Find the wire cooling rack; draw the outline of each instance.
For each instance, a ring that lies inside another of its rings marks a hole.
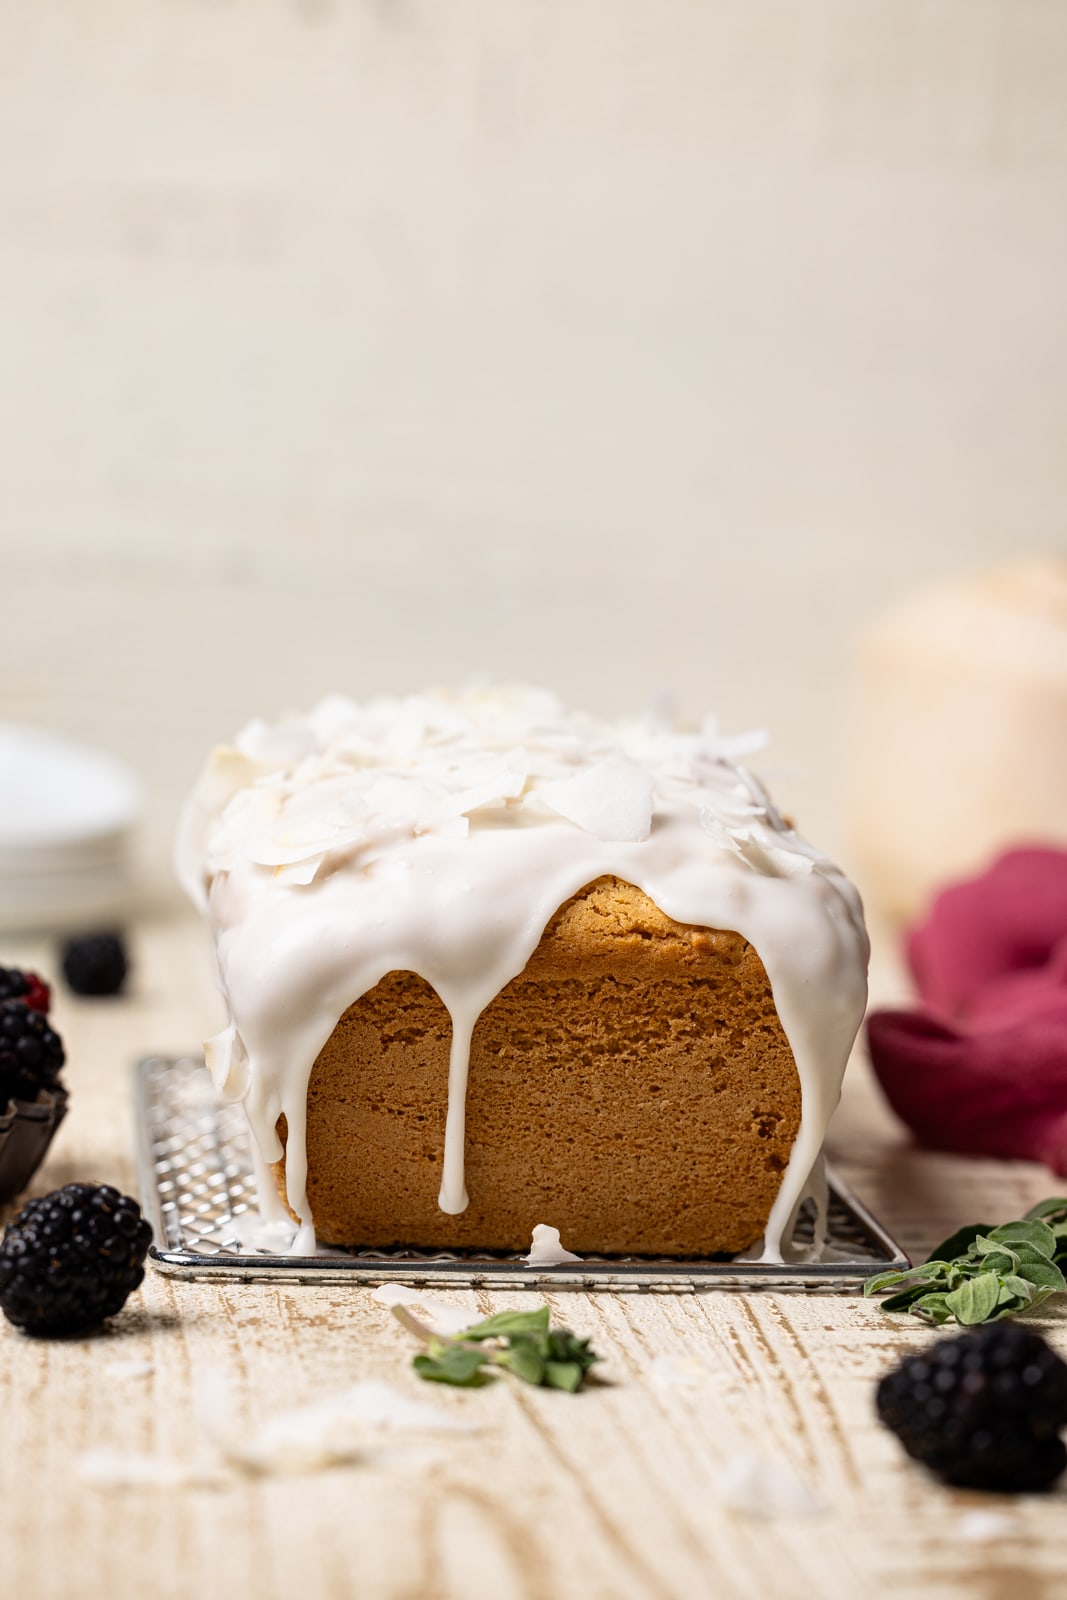
[[[828,1247],[820,1261],[798,1260],[779,1265],[725,1258],[694,1260],[601,1256],[553,1266],[531,1265],[520,1255],[458,1251],[370,1250],[294,1256],[261,1247],[264,1230],[258,1211],[249,1129],[241,1106],[221,1104],[201,1059],[151,1057],[136,1068],[136,1114],[143,1203],[155,1234],[149,1257],[163,1273],[191,1278],[236,1281],[268,1280],[313,1283],[441,1285],[679,1291],[713,1288],[851,1292],[874,1272],[908,1265],[902,1249],[834,1174],[829,1172]],[[792,1246],[801,1255],[812,1239],[813,1216],[802,1209]]]

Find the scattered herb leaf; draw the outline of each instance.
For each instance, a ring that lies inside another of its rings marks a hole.
[[[1023,1220],[999,1226],[995,1231],[997,1242],[1017,1248],[1028,1247],[1047,1259],[1051,1259],[1055,1255],[1056,1245],[1056,1237],[1052,1228],[1042,1221],[1036,1220]]]
[[[987,1271],[974,1278],[965,1279],[958,1288],[945,1297],[945,1306],[952,1314],[958,1323],[964,1326],[973,1326],[988,1320],[998,1308],[1000,1282],[996,1275]]]
[[[481,1371],[488,1359],[487,1352],[457,1344],[447,1344],[439,1340],[431,1340],[427,1353],[416,1355],[413,1359],[414,1368],[422,1378],[457,1386],[476,1387],[485,1383],[486,1375]]]
[[[452,1337],[436,1333],[402,1306],[393,1306],[394,1315],[427,1346],[425,1351],[413,1357],[413,1368],[423,1379],[464,1387],[479,1387],[490,1379],[490,1368],[499,1368],[532,1385],[556,1388],[572,1394],[580,1388],[590,1368],[600,1359],[589,1347],[589,1342],[566,1329],[550,1329],[550,1308],[546,1305],[533,1312],[501,1311]]]
[[[977,1223],[960,1229],[940,1244],[927,1261],[902,1271],[883,1272],[868,1279],[864,1286],[865,1297],[895,1289],[882,1303],[887,1312],[910,1312],[936,1325],[952,1321],[967,1327],[1033,1310],[1053,1294],[1067,1293],[1067,1198],[1053,1197],[1031,1208],[1024,1218],[995,1227]]]
[[[991,1226],[983,1223],[969,1225],[958,1230],[932,1250],[926,1260],[951,1260],[966,1253],[969,1247],[979,1235],[988,1235]]]
[[[465,1340],[482,1340],[496,1338],[510,1338],[516,1335],[527,1336],[547,1333],[550,1319],[550,1309],[547,1304],[532,1312],[507,1311],[495,1314],[465,1330],[458,1336]]]
[[[1025,1215],[1025,1220],[1038,1219],[1045,1220],[1056,1232],[1058,1223],[1067,1229],[1067,1197],[1048,1197],[1029,1209]]]
[[[531,1341],[521,1337],[515,1339],[508,1347],[501,1350],[497,1359],[500,1366],[508,1370],[523,1381],[535,1386],[543,1385],[545,1378],[546,1364],[545,1359]]]

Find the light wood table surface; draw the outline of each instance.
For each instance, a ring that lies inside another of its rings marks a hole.
[[[322,1600],[351,1596],[375,1600],[645,1600],[880,1596],[1047,1600],[1067,1593],[1067,1490],[1017,1501],[945,1490],[911,1466],[873,1416],[874,1381],[889,1364],[933,1335],[852,1296],[735,1293],[550,1295],[553,1315],[593,1338],[607,1382],[574,1398],[505,1381],[473,1393],[421,1385],[410,1371],[412,1341],[370,1289],[172,1282],[153,1272],[104,1336],[46,1343],[0,1328],[3,1440],[0,1456],[0,1594],[7,1600],[216,1600]],[[68,1049],[72,1110],[34,1190],[88,1177],[135,1186],[129,1069],[140,1055],[191,1049],[218,1015],[202,929],[193,919],[167,913],[135,927],[133,992],[122,1001],[78,1001],[60,989],[53,1010]],[[281,1407],[328,1397],[364,1377],[376,1377],[477,1425],[474,1432],[435,1436],[419,1448],[296,1476],[225,1473],[213,1487],[97,1486],[83,1481],[82,1453],[107,1447],[188,1464],[203,1450],[194,1397],[206,1380],[229,1379],[249,1429]],[[913,1150],[854,1065],[831,1148],[842,1174],[913,1254],[962,1221],[1012,1216],[1057,1185],[1037,1166],[957,1160]],[[759,1517],[730,1508],[724,1488],[733,1464],[754,1454],[795,1468],[824,1510]],[[505,1304],[535,1306],[539,1295],[437,1291],[476,1317]],[[56,970],[49,950],[6,940],[0,956]],[[1053,1311],[1036,1322],[1067,1353],[1063,1314]]]

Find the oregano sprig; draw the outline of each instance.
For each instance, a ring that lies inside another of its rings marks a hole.
[[[935,1249],[925,1263],[903,1270],[876,1274],[864,1284],[864,1296],[895,1290],[882,1304],[887,1312],[908,1312],[936,1325],[953,1321],[966,1327],[1031,1311],[1053,1295],[1067,1292],[1063,1269],[1067,1264],[1067,1198],[1051,1197],[1032,1207],[1022,1219],[993,1227],[976,1223],[958,1230]]]
[[[422,1379],[464,1387],[479,1387],[488,1380],[492,1368],[501,1368],[527,1384],[556,1388],[572,1394],[580,1388],[590,1368],[600,1359],[588,1343],[567,1329],[551,1329],[549,1307],[545,1305],[532,1312],[505,1311],[489,1317],[452,1337],[438,1333],[401,1306],[393,1306],[394,1315],[428,1347],[413,1358],[413,1367]]]

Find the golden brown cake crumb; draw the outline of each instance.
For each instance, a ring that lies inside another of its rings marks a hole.
[[[444,1140],[451,1026],[445,1007],[427,983],[412,973],[393,972],[346,1011],[314,1064],[308,1093],[308,1199],[320,1240],[355,1247],[466,1247],[525,1251],[537,1222],[558,1227],[565,1245],[580,1254],[635,1253],[682,1256],[741,1251],[762,1234],[800,1123],[800,1083],[761,960],[740,934],[676,924],[632,885],[602,877],[559,908],[526,967],[483,1012],[474,1031],[467,1098],[466,1179],[471,1205],[458,1216],[437,1208]],[[274,1171],[284,1194],[284,1161]]]

